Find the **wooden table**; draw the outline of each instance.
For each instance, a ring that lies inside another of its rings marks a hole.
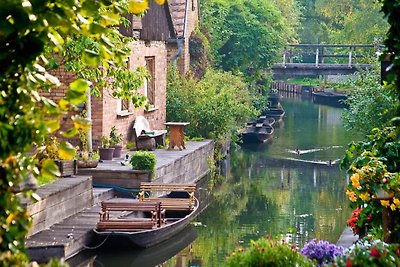
[[[168,149],[173,149],[176,145],[180,150],[185,149],[184,136],[184,127],[190,123],[188,122],[167,122],[163,124],[170,128],[169,139],[169,144]]]

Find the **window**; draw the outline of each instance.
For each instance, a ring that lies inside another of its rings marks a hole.
[[[155,58],[154,56],[152,57],[145,57],[146,65],[147,70],[150,76],[151,77],[146,80],[145,79],[144,87],[145,91],[145,95],[148,99],[149,104],[154,107],[155,105]]]
[[[129,112],[130,100],[126,99],[118,99],[117,106],[117,114],[121,116],[132,114]]]

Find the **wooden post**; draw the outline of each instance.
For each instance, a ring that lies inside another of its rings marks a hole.
[[[352,55],[353,47],[350,46],[349,49],[349,54],[348,67],[351,68],[352,62]]]
[[[318,46],[316,50],[315,61],[315,66],[318,67],[319,63],[319,49]]]
[[[390,208],[388,207],[382,207],[382,217],[383,237],[383,241],[387,243],[393,243],[393,231],[392,212]]]

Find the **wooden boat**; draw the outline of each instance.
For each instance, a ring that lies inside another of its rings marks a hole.
[[[151,247],[164,241],[176,235],[186,227],[196,216],[199,205],[198,199],[194,197],[194,205],[192,210],[166,210],[165,215],[165,222],[149,229],[101,229],[97,226],[94,231],[97,235],[99,241],[107,238],[107,242],[115,243],[120,245],[125,244],[129,244],[138,247],[144,248]],[[122,217],[127,218],[131,217],[137,218],[144,215],[144,219],[148,218],[152,215],[142,212],[133,212],[127,216]],[[131,199],[126,201],[139,202],[135,199]]]
[[[269,106],[274,107],[278,107],[280,105],[280,101],[282,98],[282,97],[279,93],[271,92],[270,92],[268,96],[268,100]]]
[[[257,123],[263,123],[264,126],[270,126],[272,127],[275,123],[275,119],[271,117],[261,116],[260,116],[256,119],[258,120],[248,122],[247,125],[248,126],[256,126]]]
[[[278,123],[283,120],[285,113],[284,109],[281,107],[277,107],[279,108],[270,108],[266,109],[262,112],[262,116],[263,115],[270,118],[274,118],[276,123]]]
[[[320,91],[315,91],[311,93],[313,97],[313,102],[317,104],[327,105],[331,106],[345,108],[349,106],[342,101],[348,99],[348,95],[334,92]]]
[[[254,125],[247,126],[242,132],[241,134],[242,140],[244,143],[261,143],[265,142],[270,139],[273,135],[274,131],[274,127],[267,125],[263,125],[263,123],[259,123],[254,126]]]

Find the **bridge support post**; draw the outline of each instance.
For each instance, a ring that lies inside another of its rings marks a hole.
[[[349,54],[348,63],[348,67],[351,68],[352,62],[352,55],[353,47],[349,47]]]

